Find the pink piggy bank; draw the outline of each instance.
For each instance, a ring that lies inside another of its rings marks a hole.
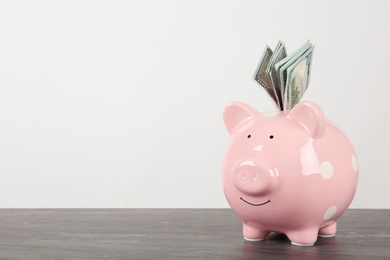
[[[305,101],[298,104],[291,110],[270,114],[263,114],[243,103],[231,103],[224,108],[224,121],[231,138],[224,161],[222,172],[224,193],[231,207],[243,222],[243,233],[245,240],[254,241],[264,240],[270,232],[280,232],[285,234],[294,245],[313,245],[319,237],[333,237],[336,232],[336,221],[349,206],[355,194],[358,177],[358,166],[355,151],[346,136],[332,123],[326,119],[321,108],[314,103]]]

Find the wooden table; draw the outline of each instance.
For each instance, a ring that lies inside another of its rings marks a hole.
[[[248,242],[243,240],[240,221],[230,209],[0,209],[0,259],[166,259],[335,259],[390,259],[390,210],[348,210],[339,220],[339,230],[335,238],[319,238],[313,247],[299,247],[291,245],[287,237],[281,234],[270,235],[264,242]]]

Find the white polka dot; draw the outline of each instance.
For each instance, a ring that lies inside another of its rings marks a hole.
[[[335,214],[337,210],[337,206],[333,206],[331,207],[325,212],[324,217],[323,215],[324,220],[327,220],[334,216],[334,214]]]
[[[355,155],[352,155],[352,166],[355,172],[356,171],[357,173],[358,169],[358,164],[357,159]]]
[[[320,168],[321,176],[325,179],[330,179],[333,175],[333,168],[332,164],[328,161],[325,161],[321,163]]]

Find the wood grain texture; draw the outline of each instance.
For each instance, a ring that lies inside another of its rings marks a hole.
[[[230,209],[0,209],[0,259],[192,259],[351,259],[390,259],[390,210],[349,210],[340,218],[336,238],[320,238],[313,247],[300,247],[292,246],[286,236],[279,234],[270,235],[264,242],[248,242],[243,240],[240,221]]]

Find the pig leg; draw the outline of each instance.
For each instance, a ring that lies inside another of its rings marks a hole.
[[[311,246],[316,242],[318,234],[318,228],[309,228],[311,229],[305,228],[307,229],[298,230],[287,232],[286,233],[287,236],[290,240],[293,245],[300,246]]]
[[[334,237],[336,233],[337,227],[337,222],[335,221],[330,224],[320,229],[319,232],[318,236],[321,237]]]
[[[265,229],[261,224],[253,222],[243,222],[243,235],[245,240],[253,242],[256,241],[261,241],[265,239],[266,237],[270,232]]]

